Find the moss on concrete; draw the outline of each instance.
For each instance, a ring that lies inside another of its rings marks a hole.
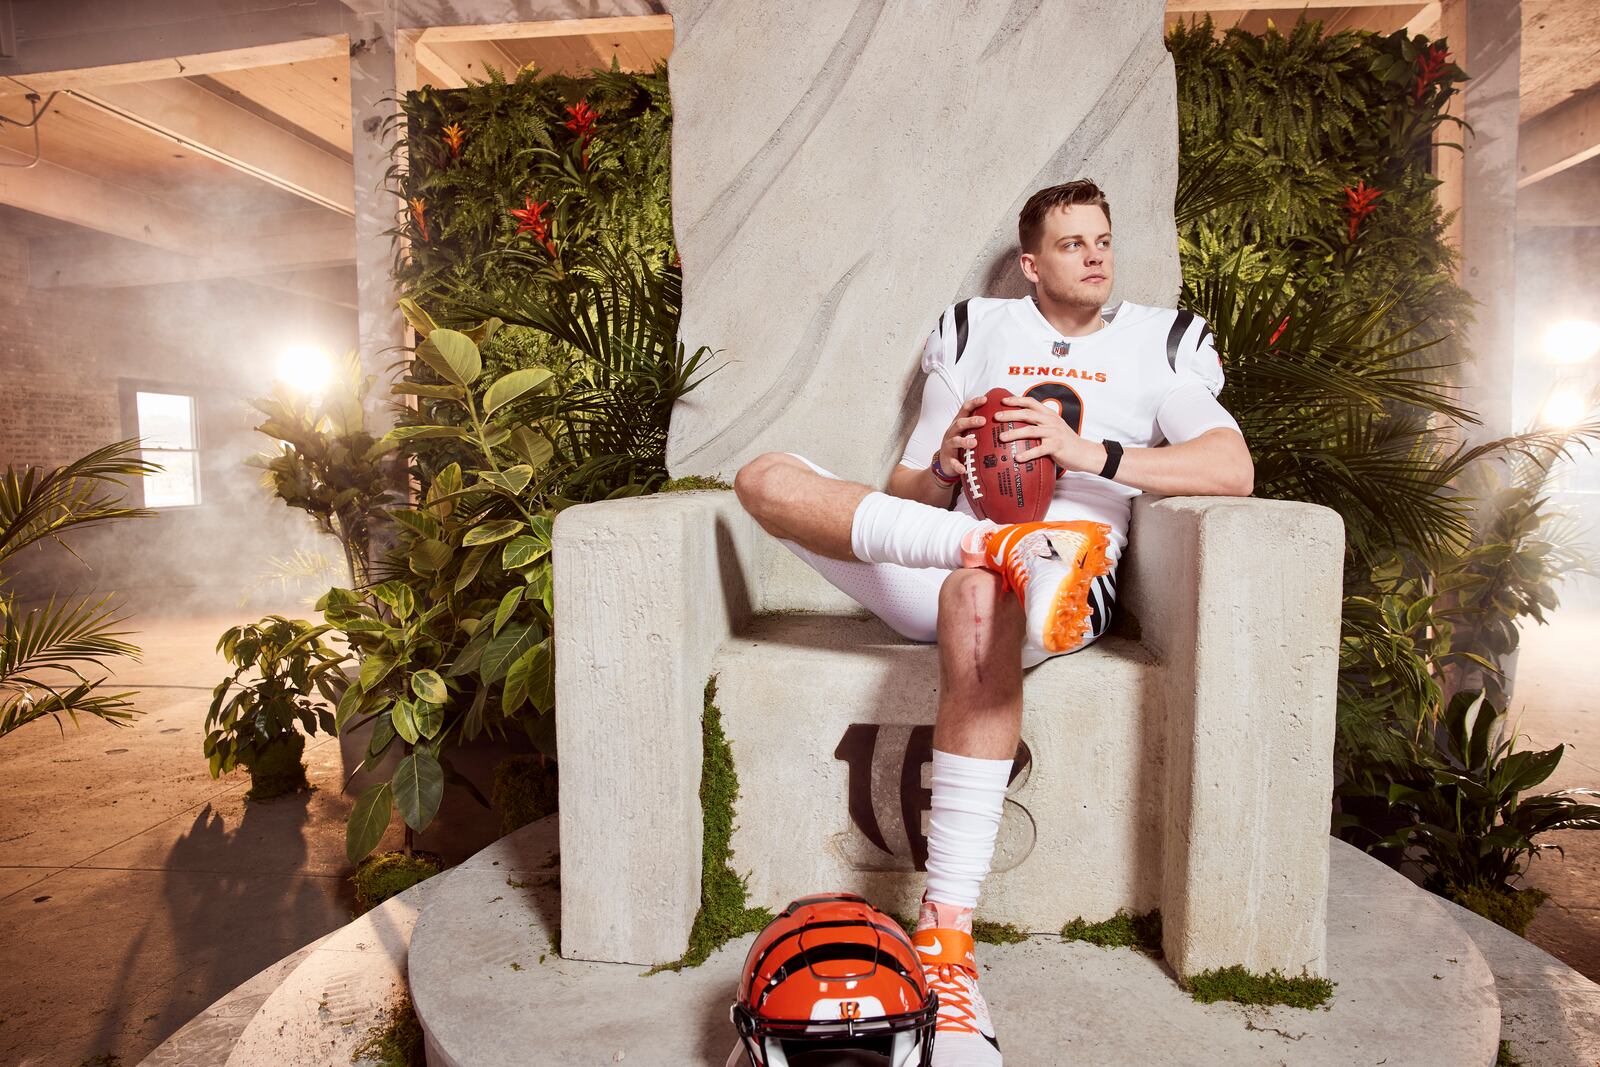
[[[1494,1067],[1525,1067],[1524,1063],[1513,1053],[1509,1042],[1501,1040],[1499,1044],[1496,1062]]]
[[[1162,954],[1161,942],[1162,930],[1160,910],[1156,909],[1142,916],[1133,914],[1119,908],[1112,918],[1096,923],[1089,923],[1080,916],[1067,923],[1061,931],[1062,940],[1081,940],[1103,947],[1127,947],[1158,955]]]
[[[661,486],[660,492],[674,492],[708,490],[730,490],[734,487],[729,483],[717,478],[698,475],[690,475],[669,480]]]
[[[721,727],[721,713],[715,702],[716,678],[713,674],[705,688],[703,718],[703,759],[700,795],[703,810],[702,903],[691,930],[688,949],[681,959],[651,968],[645,975],[697,966],[729,940],[764,928],[774,917],[768,909],[747,907],[747,879],[735,873],[730,864],[730,842],[734,824],[734,803],[738,794],[738,781],[730,746]]]
[[[442,866],[436,858],[415,853],[409,856],[401,852],[387,852],[371,855],[360,862],[351,878],[356,890],[357,915],[363,914],[395,895],[440,872]]]
[[[556,764],[538,755],[513,755],[496,765],[491,795],[492,805],[501,812],[501,833],[507,834],[557,811],[558,783]]]
[[[1496,887],[1474,886],[1465,889],[1456,889],[1449,894],[1449,899],[1520,936],[1525,936],[1525,932],[1535,915],[1537,908],[1549,898],[1549,893],[1540,889],[1508,890]]]
[[[1334,984],[1331,980],[1303,974],[1299,976],[1284,976],[1276,968],[1264,975],[1249,972],[1240,964],[1209,970],[1180,980],[1180,985],[1199,1003],[1210,1003],[1223,1000],[1256,1005],[1278,1004],[1309,1009],[1321,1006],[1331,999]]]
[[[426,1067],[423,1032],[409,997],[401,995],[385,1011],[386,1023],[369,1029],[367,1038],[352,1051],[351,1063],[360,1067]]]

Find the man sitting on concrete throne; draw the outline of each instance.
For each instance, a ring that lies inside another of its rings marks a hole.
[[[933,751],[926,882],[914,941],[940,1003],[933,1067],[997,1067],[1002,1061],[994,1026],[979,988],[971,924],[981,885],[989,872],[1022,721],[1024,671],[1052,657],[1080,651],[1107,632],[1115,609],[1117,564],[1127,546],[1131,500],[1143,490],[1165,495],[1250,496],[1255,471],[1237,421],[1215,400],[1225,381],[1210,326],[1190,312],[1110,300],[1115,271],[1109,203],[1094,182],[1081,180],[1041,189],[1026,202],[1019,216],[1020,267],[1035,293],[1020,299],[969,298],[947,308],[925,342],[921,415],[884,492],[838,477],[795,453],[765,453],[736,475],[736,496],[760,526],[904,638],[939,645],[940,683]],[[960,488],[964,449],[976,447],[982,398],[996,386],[1010,390],[1002,440],[1034,439],[1018,462],[1048,456],[1061,472],[1042,522],[1003,526],[978,518]]]

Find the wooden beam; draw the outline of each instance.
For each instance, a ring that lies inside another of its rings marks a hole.
[[[1517,224],[1520,230],[1543,227],[1593,227],[1600,223],[1600,203],[1596,200],[1591,183],[1594,179],[1590,172],[1600,164],[1592,164],[1581,171],[1569,171],[1553,179],[1519,189],[1517,200]]]
[[[353,265],[348,265],[269,274],[244,276],[239,279],[250,284],[352,310],[356,309],[356,279]]]
[[[671,30],[674,24],[670,15],[649,15],[583,19],[565,19],[548,21],[499,23],[468,26],[438,26],[419,28],[419,44],[431,46],[438,43],[580,36],[595,34],[628,33]],[[1203,10],[1215,4],[1201,4],[1195,10]],[[1178,3],[1195,2],[1199,0],[1172,0]]]
[[[454,75],[457,84],[448,87],[462,87],[470,81],[480,82],[489,80],[488,68],[492,67],[511,81],[523,65],[510,56],[493,41],[467,41],[419,42],[416,47],[417,66],[447,76]]]
[[[335,155],[196,84],[179,78],[137,84],[103,85],[73,91],[74,96],[112,116],[305,199],[350,217],[354,212],[353,166]]]
[[[0,91],[41,92],[211,74],[283,63],[348,55],[348,38],[343,35],[333,35],[198,54],[13,76],[0,76]]]
[[[1520,127],[1518,138],[1518,187],[1522,188],[1540,181],[1600,154],[1600,85],[1595,85],[1531,119]]]
[[[1424,35],[1431,39],[1438,37],[1442,16],[1442,5],[1440,0],[1433,0],[1426,4],[1403,27],[1409,35]]]
[[[194,215],[153,198],[98,178],[42,160],[30,168],[0,167],[0,202],[47,217],[162,248],[190,252],[208,248],[209,232]],[[0,163],[27,163],[30,155],[0,147]]]
[[[354,260],[354,232],[350,222],[322,213],[324,220],[319,227],[308,227],[292,212],[290,225],[274,227],[270,216],[265,220],[215,220],[214,229],[230,236],[210,242],[202,254],[189,255],[100,234],[68,234],[30,239],[30,284],[35,288],[101,287],[112,288],[270,274],[352,264]]]

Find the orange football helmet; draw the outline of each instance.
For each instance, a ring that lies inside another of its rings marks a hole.
[[[937,994],[928,987],[918,955],[901,925],[856,894],[836,893],[796,899],[760,933],[747,955],[731,1016],[751,1067],[789,1067],[789,1056],[804,1051],[854,1048],[883,1054],[891,1067],[929,1067],[937,1018]]]

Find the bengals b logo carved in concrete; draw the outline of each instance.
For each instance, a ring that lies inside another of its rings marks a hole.
[[[930,785],[933,729],[931,725],[905,726],[854,724],[847,728],[833,756],[848,765],[848,810],[852,827],[842,842],[844,856],[854,869],[874,871],[926,870],[927,851],[927,818],[931,800]],[[1018,866],[1033,849],[1037,833],[1031,813],[1013,798],[1025,785],[1032,768],[1031,751],[1021,742],[1012,770],[992,867],[998,873]]]

